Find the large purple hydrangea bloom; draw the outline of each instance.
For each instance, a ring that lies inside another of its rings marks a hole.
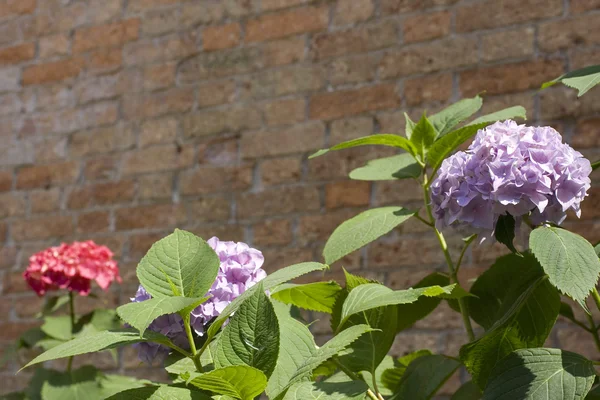
[[[246,243],[224,242],[214,237],[206,242],[218,254],[220,261],[220,265],[217,277],[207,295],[210,299],[195,309],[191,314],[191,320],[192,326],[197,334],[202,335],[206,324],[219,315],[229,303],[258,282],[266,277],[266,272],[261,268],[264,262],[264,258],[261,252],[249,247]],[[148,329],[164,334],[178,346],[187,349],[189,345],[181,317],[176,314],[162,316],[153,321]],[[169,348],[153,343],[141,343],[136,345],[138,349],[138,357],[143,361],[150,364],[156,360],[163,361],[169,352]],[[152,298],[141,285],[132,301],[139,302]]]
[[[444,161],[431,185],[431,202],[437,228],[441,230],[448,226],[466,227],[471,233],[478,233],[484,238],[492,236],[499,216],[508,213],[519,222],[522,217],[527,215],[534,224],[549,222],[561,224],[566,217],[566,212],[570,209],[580,216],[580,204],[586,195],[591,183],[589,176],[592,170],[589,161],[567,144],[563,143],[560,134],[551,127],[529,127],[510,120],[503,122],[498,122],[478,132],[475,139],[466,152],[458,152]]]

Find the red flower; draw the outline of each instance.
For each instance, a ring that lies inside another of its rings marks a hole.
[[[107,290],[113,281],[121,282],[117,263],[112,259],[113,255],[109,248],[96,244],[92,241],[68,243],[64,243],[57,247],[52,247],[30,256],[30,264],[23,275],[30,286],[39,296],[43,295],[48,291],[63,289],[77,292],[85,296],[89,294],[92,280],[96,281],[103,290]]]

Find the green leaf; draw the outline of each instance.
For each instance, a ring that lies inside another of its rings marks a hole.
[[[414,159],[411,155],[407,153],[397,155],[369,161],[367,165],[353,170],[349,175],[350,179],[359,180],[374,181],[391,180],[413,178],[417,178],[422,174],[423,168]]]
[[[373,135],[367,136],[344,142],[327,149],[322,149],[310,156],[309,159],[315,158],[331,151],[344,149],[367,145],[380,145],[394,147],[403,149],[413,156],[417,154],[417,150],[413,144],[406,138],[392,134],[377,134]]]
[[[481,107],[483,102],[480,96],[468,99],[464,99],[457,102],[438,113],[429,117],[429,119],[440,137],[445,135],[460,123],[467,119],[478,111]]]
[[[591,164],[592,168],[593,171],[599,168],[600,166],[600,160],[598,161],[597,161]]]
[[[272,298],[286,304],[293,305],[305,309],[319,312],[332,313],[332,309],[335,303],[337,296],[342,289],[334,280],[327,282],[317,282],[303,285],[289,284],[283,284],[270,293]]]
[[[546,400],[550,399],[573,400],[583,400],[593,384],[596,374],[592,362],[577,354],[557,349],[538,348],[536,349],[524,349],[513,352],[495,367],[483,395],[483,400],[501,400],[508,399],[507,394],[510,393],[510,399],[529,400]]]
[[[468,296],[469,294],[456,285],[452,285],[444,287],[438,286],[434,286],[423,288],[394,291],[380,284],[366,284],[358,287],[350,292],[346,300],[343,305],[341,317],[341,325],[343,325],[351,315],[375,308],[389,305],[408,304],[413,303],[418,300],[421,296],[449,298],[460,298]]]
[[[310,331],[305,325],[291,317],[287,308],[276,300],[273,304],[279,322],[280,334],[280,345],[278,358],[274,370],[269,379],[266,391],[267,396],[272,399],[276,398],[284,391],[290,380],[295,373],[298,366],[302,364],[308,358],[317,354],[317,347]]]
[[[46,317],[43,324],[40,329],[47,335],[52,338],[64,341],[71,339],[73,334],[72,331],[71,321],[69,316],[59,316],[55,317]]]
[[[591,390],[585,398],[587,400],[600,400],[600,386],[596,386]]]
[[[552,81],[546,82],[542,85],[542,90],[559,82],[561,82],[566,85],[579,91],[578,97],[580,97],[592,88],[600,83],[600,65],[594,65],[566,73]]]
[[[276,271],[270,274],[261,281],[264,290],[269,290],[281,284],[297,278],[301,276],[312,272],[324,270],[329,267],[323,264],[312,262],[307,262],[290,266]],[[232,301],[212,323],[207,332],[208,340],[212,339],[217,333],[223,324],[229,317],[232,314],[239,309],[240,305],[247,299],[253,295],[258,288],[258,284],[251,288]]]
[[[472,121],[467,125],[477,125],[481,123],[494,122],[501,121],[509,119],[513,119],[520,118],[526,120],[526,111],[524,107],[520,106],[515,106],[506,108],[493,113],[488,114],[480,117]]]
[[[418,300],[411,304],[403,304],[397,306],[398,317],[397,326],[397,332],[410,328],[413,324],[429,315],[439,305],[442,299],[438,297],[421,297]],[[417,288],[421,288],[438,285],[439,286],[446,286],[450,285],[450,281],[448,277],[437,272],[434,272],[424,278],[413,287]]]
[[[202,374],[193,374],[189,383],[203,390],[209,391],[218,394],[229,396],[243,400],[252,400],[263,392],[267,384],[267,378],[260,370],[247,366],[237,365],[239,366],[231,366],[224,368],[216,369],[210,372]]]
[[[141,338],[137,331],[133,329],[122,329],[120,330],[106,331],[91,335],[81,336],[57,346],[49,350],[38,356],[22,368],[23,369],[33,365],[47,361],[83,354],[97,352],[112,349],[117,347],[141,342],[150,341],[165,345],[171,347],[173,345],[169,339],[163,335],[153,332],[147,330]]]
[[[42,310],[36,316],[36,318],[39,318],[47,316],[57,311],[66,305],[69,301],[69,295],[63,295],[61,296],[51,296],[47,298],[44,305]]]
[[[292,385],[283,398],[283,400],[364,400],[368,387],[364,382],[349,380],[347,377],[345,381],[337,381],[309,382],[302,382]]]
[[[405,134],[408,139],[411,139],[411,136],[414,128],[416,124],[412,121],[406,112],[404,114],[406,122],[405,127]]]
[[[479,400],[482,398],[482,394],[478,387],[472,381],[468,381],[468,382],[462,385],[458,390],[452,397],[451,400]]]
[[[423,115],[419,121],[414,127],[411,136],[410,140],[414,146],[417,150],[417,154],[423,159],[424,156],[433,143],[437,135],[436,129],[434,127],[427,118]]]
[[[483,337],[462,347],[460,351],[460,358],[478,386],[483,389],[494,366],[504,357],[516,349],[542,346],[547,338],[557,318],[560,305],[560,297],[554,287],[547,282],[545,276],[533,278],[533,281],[520,285],[515,286],[507,296],[516,300],[505,300],[498,314],[502,315],[486,333]]]
[[[198,391],[192,391],[186,388],[162,385],[160,386],[150,386],[127,390],[116,394],[108,398],[107,400],[209,400],[212,398]]]
[[[496,224],[495,233],[495,239],[500,243],[504,244],[511,252],[519,254],[513,243],[515,236],[515,222],[514,217],[507,213],[504,215],[500,215]]]
[[[375,381],[378,390],[381,395],[386,396],[390,396],[394,393],[384,385],[384,375],[386,372],[395,368],[394,361],[393,357],[386,355],[382,361],[378,366],[375,371]],[[373,382],[373,376],[370,372],[366,371],[362,371],[361,374],[363,378],[369,387],[374,391],[376,391]]]
[[[400,207],[393,206],[373,209],[364,212],[342,223],[332,234],[327,242],[323,251],[323,255],[326,263],[331,264],[384,235],[388,233],[396,227],[409,219],[415,213]]]
[[[418,358],[409,364],[400,382],[398,390],[390,400],[429,400],[449,378],[453,375],[460,365],[460,362],[448,357],[440,355],[428,355]]]
[[[144,333],[150,324],[158,317],[163,315],[176,313],[187,307],[194,306],[193,309],[205,301],[209,298],[163,297],[165,298],[154,298],[141,302],[134,302],[118,307],[117,312],[124,322],[139,330],[141,336]]]
[[[563,293],[569,296],[581,305],[586,310],[585,300],[591,291],[596,286],[600,272],[600,261],[594,250],[593,246],[584,238],[576,234],[560,228],[542,226],[532,231],[530,235],[530,248],[548,275],[550,282]]]
[[[406,371],[411,362],[421,357],[426,356],[432,355],[431,351],[427,350],[420,350],[401,357],[397,360],[397,366],[390,368],[383,372],[381,379],[384,386],[393,392],[398,391],[402,377]]]
[[[341,321],[341,316],[344,303],[350,291],[355,288],[363,284],[372,283],[379,283],[379,282],[349,273],[344,267],[343,270],[345,277],[345,289],[340,292],[336,299],[331,318],[331,327],[333,332],[337,331]]]
[[[221,334],[217,343],[217,349],[214,358],[216,368],[240,365],[245,365],[256,368],[269,377],[273,371],[278,357],[280,332],[277,318],[271,301],[265,294],[260,282],[256,291],[245,301],[241,305]]]
[[[140,282],[144,287],[154,298],[179,296],[186,297],[199,298],[205,296],[216,278],[220,264],[218,256],[205,241],[191,233],[177,229],[174,233],[156,242],[141,261],[137,268],[137,275]]]
[[[484,128],[490,124],[488,121],[480,124],[466,126],[452,132],[439,139],[432,145],[427,154],[427,160],[433,171],[431,176],[435,176],[435,174],[445,158],[449,156],[453,151],[477,133],[477,131]]]

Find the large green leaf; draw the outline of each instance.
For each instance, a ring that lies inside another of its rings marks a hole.
[[[339,294],[336,299],[331,317],[331,325],[332,331],[337,331],[340,325],[342,314],[343,305],[350,291],[359,286],[364,284],[371,283],[380,283],[374,280],[367,279],[363,277],[349,273],[344,267],[343,270],[345,277],[345,288]]]
[[[355,180],[377,181],[413,178],[417,178],[422,174],[423,168],[414,159],[411,155],[407,153],[397,155],[369,161],[366,166],[360,167],[350,172],[349,177]]]
[[[496,225],[494,233],[496,240],[500,243],[504,244],[510,251],[514,253],[518,253],[517,249],[515,248],[513,243],[515,236],[515,221],[514,217],[507,213],[507,214],[499,216]]]
[[[137,268],[137,275],[140,282],[154,298],[178,296],[197,298],[204,297],[216,278],[220,264],[218,256],[205,241],[191,233],[177,229],[174,233],[156,242],[141,261]]]
[[[323,264],[312,262],[307,262],[294,265],[275,271],[262,280],[262,286],[264,290],[269,290],[277,286],[311,272],[320,271],[328,268],[328,266]],[[232,301],[212,323],[207,332],[209,340],[213,338],[230,315],[237,311],[243,302],[250,297],[258,290],[258,286],[256,285],[251,288]]]
[[[371,209],[360,214],[342,223],[332,234],[327,242],[323,251],[323,255],[326,263],[331,264],[388,233],[396,227],[409,219],[415,213],[400,207],[390,206],[392,207],[386,207]]]
[[[472,381],[468,381],[468,382],[462,385],[456,392],[452,397],[451,400],[479,400],[482,398],[482,394],[478,387]]]
[[[382,385],[393,392],[398,392],[402,378],[408,367],[412,362],[418,358],[432,355],[431,351],[427,350],[419,350],[399,358],[394,364],[394,365],[383,372],[381,378]]]
[[[337,377],[333,380],[329,379],[322,382],[302,382],[294,384],[286,393],[282,400],[364,400],[368,387],[364,382],[351,380],[346,377]]]
[[[57,339],[63,341],[70,340],[73,335],[70,317],[68,315],[66,316],[46,317],[43,324],[40,329],[47,335],[52,338]]]
[[[596,286],[600,272],[600,261],[594,250],[593,246],[584,238],[576,234],[560,228],[542,226],[532,231],[530,235],[530,246],[533,253],[539,261],[549,278],[550,282],[562,292],[576,301],[586,310],[585,300],[591,291]]]
[[[421,296],[448,298],[455,299],[464,297],[470,295],[459,287],[455,285],[443,287],[437,285],[423,288],[394,291],[380,284],[366,284],[359,286],[350,292],[343,305],[341,317],[341,326],[345,323],[350,316],[375,308],[390,305],[408,304],[413,303],[418,300]]]
[[[429,400],[449,378],[453,375],[460,365],[457,360],[441,355],[429,355],[418,358],[409,364],[401,379],[398,390],[390,400]]]
[[[588,395],[584,398],[587,400],[600,400],[600,385],[595,387],[588,393]]]
[[[460,351],[460,357],[475,382],[480,388],[484,388],[493,367],[504,357],[516,349],[542,346],[547,338],[556,320],[560,306],[560,297],[554,287],[548,283],[544,276],[538,277],[534,276],[531,280],[521,285],[516,285],[505,298],[504,302],[498,312],[501,316],[486,333],[483,337],[462,347]]]
[[[501,121],[503,120],[520,118],[521,119],[526,119],[526,111],[524,107],[520,106],[515,106],[506,108],[490,114],[484,115],[472,121],[467,125],[476,125],[482,123]]]
[[[122,330],[106,331],[90,335],[81,336],[57,346],[41,354],[28,363],[24,368],[47,361],[83,354],[97,352],[135,343],[150,341],[172,347],[173,345],[167,337],[158,333],[147,330],[141,338],[139,334],[135,329],[120,329]]]
[[[593,65],[595,66],[590,66],[564,74],[552,81],[546,82],[542,85],[542,90],[559,82],[561,82],[566,85],[579,91],[578,96],[580,97],[592,88],[600,83],[600,65]]]
[[[361,374],[363,378],[367,384],[374,392],[378,391],[381,395],[386,396],[390,396],[394,393],[384,384],[384,374],[389,370],[395,369],[394,358],[387,354],[382,361],[376,369],[374,375],[367,371],[362,371]],[[375,382],[373,382],[373,378],[375,378]]]
[[[327,282],[318,282],[301,285],[291,284],[283,284],[270,293],[272,298],[286,304],[293,305],[300,308],[320,312],[331,313],[337,296],[342,289],[334,280]]]
[[[209,298],[164,297],[163,298],[154,298],[141,302],[134,302],[121,306],[117,309],[117,313],[126,323],[139,330],[141,336],[151,323],[157,318],[162,315],[176,313],[185,308],[192,306],[196,307]]]
[[[406,138],[392,134],[377,134],[373,135],[367,136],[344,142],[327,149],[320,150],[309,157],[311,159],[325,154],[331,151],[345,149],[359,146],[370,145],[378,145],[389,146],[403,149],[410,153],[413,156],[417,154],[417,150],[413,144]]]
[[[207,373],[200,374],[194,373],[189,380],[189,383],[203,390],[209,391],[217,394],[229,396],[243,400],[252,400],[257,396],[263,392],[267,385],[267,379],[263,372],[253,367],[239,365],[237,366],[231,366],[214,370]]]
[[[288,307],[276,301],[273,304],[279,322],[280,334],[280,345],[278,359],[274,370],[269,379],[266,392],[269,398],[274,399],[278,397],[285,389],[298,367],[308,358],[314,356],[317,352],[317,347],[310,331],[305,325],[291,317]]]
[[[402,304],[397,306],[398,315],[397,328],[397,332],[410,328],[413,324],[429,315],[439,305],[442,300],[440,297],[429,297],[425,296],[410,304]],[[424,278],[415,285],[414,288],[423,288],[437,285],[440,286],[446,286],[450,285],[450,279],[445,275],[443,275],[438,272],[434,272]]]
[[[218,339],[216,352],[214,359],[216,368],[239,365],[246,365],[262,371],[268,378],[272,373],[278,358],[280,332],[277,318],[271,301],[265,294],[261,283],[258,283],[259,289],[242,304],[223,331]]]
[[[480,96],[477,96],[473,98],[460,100],[440,112],[429,117],[429,119],[436,130],[439,136],[443,136],[450,132],[456,126],[477,112],[481,107],[483,102]]]
[[[211,398],[205,394],[198,391],[192,391],[186,388],[162,385],[160,386],[148,386],[124,391],[107,398],[107,400],[211,400]]]
[[[583,400],[590,389],[596,376],[595,370],[591,361],[577,354],[557,349],[541,348],[534,349],[523,349],[513,352],[495,367],[483,395],[483,400],[506,400],[510,399],[529,400],[547,400],[551,399],[570,400]]]
[[[423,115],[417,124],[413,128],[410,140],[413,144],[417,150],[417,154],[423,159],[424,156],[429,148],[433,143],[437,135],[436,129],[434,127],[427,118]]]

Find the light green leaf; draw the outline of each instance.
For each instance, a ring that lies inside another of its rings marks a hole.
[[[422,297],[413,303],[409,304],[403,304],[397,306],[398,319],[397,324],[397,332],[410,328],[413,324],[429,315],[439,305],[442,300],[440,297]],[[423,288],[437,285],[440,286],[446,286],[450,285],[450,280],[448,277],[437,272],[434,272],[424,278],[413,287],[416,288]]]
[[[46,317],[43,324],[40,329],[47,335],[52,338],[64,341],[71,339],[73,334],[72,331],[71,321],[69,316],[59,316],[55,317]]]
[[[530,400],[546,400],[550,399],[571,400],[583,400],[591,388],[596,376],[595,370],[591,361],[577,354],[557,349],[542,348],[524,349],[513,352],[495,367],[483,395],[483,400],[502,400],[509,399]]]
[[[417,154],[423,159],[424,156],[433,143],[437,135],[436,129],[434,127],[427,118],[423,115],[419,121],[414,127],[411,136],[410,140],[413,144],[417,150]]]
[[[202,374],[193,373],[189,383],[203,390],[209,391],[218,394],[224,395],[243,400],[252,400],[257,396],[263,392],[267,384],[267,378],[260,370],[247,366],[237,365],[239,366],[231,366],[224,368],[216,369],[210,372]]]
[[[433,171],[431,176],[435,176],[435,174],[441,165],[444,159],[450,155],[453,151],[477,133],[477,131],[484,128],[490,124],[488,121],[480,124],[466,126],[452,132],[439,139],[432,145],[427,154],[427,160]]]
[[[328,380],[321,382],[301,382],[293,385],[286,393],[282,400],[363,400],[368,387],[364,382],[358,381],[351,381],[347,377],[345,381],[333,382]]]
[[[429,400],[449,378],[453,375],[460,365],[460,362],[445,356],[439,355],[429,355],[418,358],[409,364],[400,382],[398,390],[390,400]]]
[[[392,134],[376,134],[374,135],[367,136],[344,142],[327,149],[323,149],[310,156],[309,159],[315,158],[331,151],[345,149],[359,146],[370,145],[380,145],[394,147],[403,149],[412,155],[416,155],[417,153],[415,146],[406,138]]]
[[[141,261],[137,268],[137,275],[140,282],[144,287],[154,298],[179,296],[186,297],[199,298],[205,296],[216,278],[220,264],[218,256],[205,241],[191,233],[177,229],[174,233],[156,242]]]
[[[569,296],[581,305],[586,310],[585,300],[591,291],[596,286],[600,272],[600,261],[594,250],[593,246],[584,238],[576,234],[560,228],[542,226],[532,231],[530,235],[530,248],[548,275],[551,283],[563,293]]]
[[[163,297],[165,298],[154,298],[141,302],[134,302],[118,307],[117,312],[124,322],[139,330],[141,336],[151,323],[158,317],[163,315],[176,313],[187,307],[194,306],[193,309],[205,301],[209,298]]]
[[[169,339],[163,335],[150,331],[146,331],[142,338],[135,329],[120,329],[122,330],[107,331],[85,336],[81,336],[57,346],[45,352],[38,356],[21,369],[23,369],[36,364],[51,360],[112,349],[117,347],[141,342],[150,341],[172,347],[173,345]]]
[[[198,391],[192,391],[186,388],[162,385],[160,386],[150,386],[134,389],[127,390],[116,394],[108,398],[107,400],[209,400],[212,398]]]
[[[369,161],[367,165],[353,170],[349,175],[350,179],[359,180],[374,181],[403,179],[412,178],[417,178],[422,174],[423,168],[414,159],[411,155],[407,153],[397,155]]]
[[[418,300],[421,296],[449,298],[460,298],[468,296],[469,294],[456,285],[452,285],[444,287],[438,286],[434,286],[423,288],[394,291],[380,284],[366,284],[358,287],[350,292],[342,308],[341,321],[341,326],[345,323],[351,315],[379,307],[390,305],[408,304],[413,303]]]
[[[483,102],[480,96],[468,99],[464,99],[457,102],[438,113],[429,117],[431,123],[438,133],[438,136],[443,136],[450,132],[452,129],[478,111],[481,107]]]
[[[411,139],[411,136],[414,128],[416,124],[412,121],[406,112],[404,114],[406,122],[405,127],[405,134],[408,139]]]
[[[451,400],[479,400],[482,398],[482,394],[478,387],[472,381],[468,381],[468,382],[462,385],[452,397]]]
[[[578,97],[580,97],[592,88],[600,83],[600,65],[593,65],[595,66],[590,66],[567,73],[552,81],[547,82],[542,85],[542,90],[559,82],[561,82],[566,85],[579,91]]]
[[[303,285],[289,284],[283,284],[271,292],[271,297],[283,303],[293,305],[300,308],[320,312],[331,313],[337,296],[342,289],[334,280],[327,282],[317,282]]]
[[[272,373],[278,358],[280,332],[277,318],[272,303],[265,294],[261,283],[258,283],[259,289],[241,305],[221,334],[217,343],[216,355],[214,355],[215,367],[219,368],[238,365],[246,365],[261,370],[268,378]]]
[[[268,275],[265,279],[261,281],[264,290],[269,290],[283,283],[290,281],[308,273],[324,270],[329,267],[323,264],[312,262],[307,262],[290,266],[276,271]],[[252,296],[258,288],[257,284],[232,301],[211,324],[208,331],[208,340],[212,339],[217,333],[223,324],[240,306],[245,300]]]
[[[477,125],[482,123],[493,122],[501,121],[509,119],[514,119],[518,118],[526,120],[526,111],[524,107],[520,106],[515,106],[506,108],[490,114],[484,115],[470,122],[467,126],[473,125]]]
[[[392,356],[386,355],[375,371],[375,381],[378,390],[381,395],[386,396],[390,396],[394,393],[385,386],[384,379],[386,371],[391,370],[395,368],[394,360]],[[361,372],[363,378],[369,387],[374,391],[376,391],[373,382],[373,376],[370,372],[366,371]]]
[[[308,328],[303,324],[290,316],[289,311],[285,305],[275,301],[273,304],[279,322],[280,334],[280,346],[278,359],[274,370],[268,381],[266,392],[269,398],[274,399],[278,397],[285,389],[296,370],[305,360],[317,354],[317,348],[312,335]]]
[[[360,248],[388,233],[396,227],[409,219],[415,213],[400,207],[393,206],[373,209],[364,212],[342,223],[333,233],[327,242],[323,251],[323,255],[326,263],[331,264]]]
[[[345,288],[340,293],[336,299],[331,318],[331,327],[333,332],[337,331],[340,325],[343,305],[350,291],[359,286],[364,284],[371,283],[380,283],[380,282],[349,273],[345,268],[342,268],[345,276]]]

